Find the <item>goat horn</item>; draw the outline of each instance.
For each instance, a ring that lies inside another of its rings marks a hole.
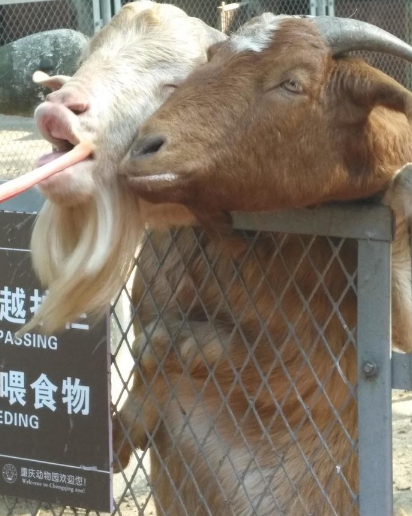
[[[353,19],[349,19],[324,16],[322,17],[311,17],[322,35],[329,44],[332,50],[334,56],[347,52],[365,50],[386,53],[403,59],[412,63],[412,47],[400,39],[384,30],[365,22]]]

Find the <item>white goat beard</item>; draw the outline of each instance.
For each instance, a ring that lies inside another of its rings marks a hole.
[[[126,190],[111,184],[106,187],[100,186],[94,197],[84,205],[73,207],[63,207],[47,201],[39,214],[33,231],[31,245],[34,268],[37,275],[44,286],[48,288],[48,293],[39,310],[32,319],[19,333],[23,333],[41,324],[41,331],[48,334],[64,329],[66,324],[75,320],[84,313],[93,316],[100,316],[105,313],[114,297],[118,294],[128,278],[135,262],[136,250],[144,228],[137,199]]]

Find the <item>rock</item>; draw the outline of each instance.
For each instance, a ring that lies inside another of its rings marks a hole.
[[[72,75],[77,68],[77,64],[82,50],[87,41],[86,37],[79,32],[67,29],[60,29],[31,35],[4,46],[0,48],[0,113],[9,115],[32,116],[34,109],[45,97],[49,90],[32,82],[32,75],[37,70],[41,70],[51,75],[61,74],[66,75]]]

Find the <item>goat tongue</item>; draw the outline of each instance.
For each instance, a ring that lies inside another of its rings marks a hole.
[[[49,163],[62,156],[66,154],[67,154],[68,151],[54,151],[52,152],[44,155],[39,158],[36,164],[38,168],[43,166],[48,163]]]
[[[43,180],[87,158],[93,151],[93,145],[89,142],[81,142],[70,151],[64,153],[52,153],[44,157],[40,160],[45,164],[19,177],[0,185],[0,203],[12,198],[27,190]],[[56,157],[56,154],[60,154]]]

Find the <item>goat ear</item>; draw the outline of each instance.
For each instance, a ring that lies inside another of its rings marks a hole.
[[[404,166],[395,174],[394,178],[388,188],[383,197],[383,203],[391,207],[396,212],[409,219],[412,219],[412,164],[409,163]]]
[[[221,43],[228,39],[228,36],[222,32],[209,26],[201,20],[196,18],[191,18],[192,23],[199,27],[199,35],[202,39],[202,44],[204,44],[204,47],[209,49],[207,53],[208,60],[210,60],[209,55],[209,51],[214,54],[221,45]]]
[[[215,43],[207,49],[207,61],[209,62],[213,57],[219,50],[223,44],[224,43],[222,40],[221,42]]]
[[[155,11],[156,9],[156,4],[148,2],[131,2],[122,8],[116,15],[113,19],[111,23],[118,24],[119,22],[119,26],[124,23],[125,18],[128,18],[130,20],[134,19],[135,22],[138,27],[142,26],[143,24],[147,26],[156,26],[159,21]]]
[[[44,72],[40,71],[36,71],[33,75],[32,79],[35,84],[38,84],[49,88],[53,91],[59,90],[64,84],[70,80],[69,76],[62,75],[50,76]]]
[[[412,94],[397,82],[382,72],[360,61],[353,61],[349,60],[343,63],[339,67],[341,74],[341,85],[344,89],[345,97],[358,109],[354,111],[361,117],[367,117],[373,108],[379,106],[383,106],[405,114],[412,125]]]

